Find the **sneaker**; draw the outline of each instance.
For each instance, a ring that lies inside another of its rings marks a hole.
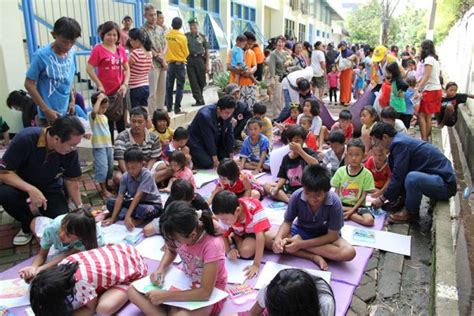
[[[13,245],[18,246],[20,246],[28,244],[32,239],[32,233],[25,233],[21,228],[20,230],[15,236],[13,240]]]

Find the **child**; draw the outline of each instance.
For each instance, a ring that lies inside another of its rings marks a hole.
[[[273,143],[273,128],[271,119],[265,116],[267,109],[265,104],[258,102],[254,104],[253,111],[254,116],[252,117],[254,118],[261,121],[262,123],[262,128],[261,133],[267,137],[269,142],[269,146],[270,150],[271,150]]]
[[[213,305],[196,310],[192,312],[174,308],[170,311],[161,304],[167,301],[204,301],[209,299],[214,287],[225,290],[227,279],[227,272],[225,266],[225,251],[223,239],[217,236],[213,224],[212,213],[206,210],[197,210],[193,208],[185,201],[175,201],[168,206],[160,220],[160,229],[166,242],[165,253],[157,270],[150,276],[151,281],[159,287],[166,276],[166,271],[179,253],[183,261],[182,268],[186,275],[192,279],[193,283],[199,283],[200,287],[187,290],[153,290],[144,295],[135,290],[133,286],[128,289],[129,300],[134,304],[146,315],[162,315],[173,314],[214,315],[218,315],[224,305],[224,300]]]
[[[261,134],[262,126],[262,121],[258,120],[252,117],[247,124],[247,128],[249,135],[243,143],[240,153],[240,165],[242,169],[247,169],[254,170],[253,173],[256,174],[260,173],[263,170],[269,170],[269,163],[268,156],[270,144],[268,138]]]
[[[458,87],[455,82],[448,82],[446,85],[446,93],[442,100],[441,108],[440,112],[436,116],[439,128],[441,128],[445,125],[450,127],[454,126],[457,121],[458,104],[466,103],[467,98],[474,98],[474,94],[465,94],[457,93]]]
[[[164,147],[169,144],[173,137],[174,131],[170,127],[170,118],[167,112],[161,109],[158,109],[154,111],[152,119],[153,127],[154,128],[150,131],[156,134],[160,138],[161,146]]]
[[[288,126],[297,124],[297,118],[298,116],[301,112],[301,107],[299,103],[290,103],[290,116],[281,123],[275,123],[275,126],[281,131],[282,131]]]
[[[89,212],[80,210],[58,216],[54,219],[42,216],[35,217],[31,223],[31,230],[40,241],[40,249],[31,266],[23,267],[19,272],[20,277],[29,282],[40,272],[54,266],[68,256],[80,251],[89,250],[105,245],[100,230],[96,228],[96,223],[93,217]],[[60,253],[47,263],[46,261],[51,247],[57,250]]]
[[[300,120],[303,115],[311,116],[313,118],[310,130],[317,138],[319,144],[324,144],[324,135],[327,129],[322,124],[322,120],[319,115],[320,111],[320,105],[319,101],[313,98],[309,98],[304,101],[303,106],[303,113],[298,116],[297,123],[298,125],[300,122]]]
[[[309,274],[303,270],[291,268],[282,270],[278,273],[268,285],[259,290],[256,302],[250,311],[250,316],[256,316],[261,315],[266,308],[269,315],[317,315],[334,316],[336,305],[333,291],[328,283],[323,279],[317,276]]]
[[[401,120],[397,118],[397,113],[393,107],[390,106],[388,107],[383,108],[380,114],[381,121],[386,123],[389,124],[394,127],[396,131],[402,133],[406,134],[407,130],[404,124]]]
[[[292,195],[282,223],[277,232],[273,231],[266,234],[266,246],[275,253],[285,253],[308,259],[314,262],[323,270],[327,270],[328,266],[325,258],[335,261],[351,261],[355,256],[355,249],[346,241],[340,237],[340,230],[344,224],[342,207],[338,195],[331,191],[329,170],[319,165],[309,165],[304,169],[302,181],[303,188],[296,190]]]
[[[339,73],[335,64],[331,66],[331,70],[328,74],[329,88],[329,92],[330,102],[333,103],[333,95],[334,97],[334,103],[338,102],[337,101],[337,93],[338,87]]]
[[[304,144],[306,147],[311,149],[316,152],[318,149],[318,143],[316,137],[310,130],[310,129],[312,122],[312,117],[310,116],[305,115],[300,118],[300,124],[305,130],[307,134]]]
[[[336,190],[340,198],[343,205],[344,219],[348,220],[350,219],[357,223],[367,226],[374,226],[374,217],[369,209],[361,206],[365,206],[365,202],[367,193],[375,189],[373,176],[369,170],[365,168],[362,162],[364,155],[365,146],[360,139],[351,139],[347,145],[347,154],[348,164],[338,169],[331,180],[331,184]]]
[[[416,71],[417,65],[415,60],[411,59],[407,61],[407,65],[408,67],[406,72],[405,75],[406,81],[407,79],[412,77],[416,79]]]
[[[106,205],[108,210],[112,214],[110,218],[103,221],[102,225],[106,226],[110,225],[116,221],[125,219],[125,224],[127,229],[131,230],[136,226],[142,224],[145,220],[150,220],[160,215],[162,210],[161,197],[153,177],[153,173],[144,166],[144,154],[139,148],[133,147],[126,150],[124,154],[124,158],[127,172],[121,176],[118,195],[116,199],[108,199]]]
[[[408,87],[407,83],[404,81],[400,72],[399,66],[397,62],[393,62],[386,66],[386,79],[390,81],[391,85],[390,106],[393,107],[396,112],[401,114],[406,112],[406,106],[404,94]]]
[[[133,50],[132,51],[129,58],[130,74],[129,85],[131,106],[132,108],[148,104],[149,90],[149,81],[148,76],[149,72],[152,67],[153,55],[151,51],[152,47],[152,43],[150,39],[141,29],[133,28],[128,32],[129,42]]]
[[[286,131],[287,138],[289,142],[289,147],[290,151],[283,159],[278,174],[278,181],[275,183],[266,183],[264,186],[265,191],[273,199],[287,203],[288,203],[291,194],[302,186],[303,169],[308,165],[317,164],[318,162],[315,152],[308,148],[303,148],[304,142],[307,133],[303,127],[298,125],[290,126]]]
[[[363,94],[363,92],[365,85],[366,77],[365,68],[365,64],[363,63],[359,63],[356,70],[355,70],[354,91],[354,98],[357,99]]]
[[[366,159],[370,156],[371,152],[370,151],[372,145],[372,141],[370,136],[370,132],[377,122],[379,120],[378,115],[374,108],[371,106],[364,106],[360,113],[360,120],[362,124],[361,133],[361,138],[365,146]]]
[[[352,139],[353,133],[354,127],[353,129],[352,118],[352,114],[349,110],[345,109],[339,113],[339,118],[337,122],[333,124],[332,128],[331,126],[331,131],[340,130],[342,130],[344,134],[346,141],[348,141]]]
[[[10,93],[6,101],[7,105],[10,109],[14,109],[18,111],[22,112],[22,117],[23,127],[31,127],[36,126],[37,106],[33,102],[32,98],[28,95],[26,91],[22,90],[15,90]]]
[[[402,121],[407,129],[407,131],[410,127],[411,122],[414,112],[414,99],[417,93],[416,90],[416,84],[417,84],[415,76],[411,76],[406,79],[406,80],[408,87],[407,91],[405,93],[406,112],[405,113],[401,113],[400,112],[399,117]]]
[[[192,185],[194,189],[196,189],[196,185],[192,170],[188,166],[188,162],[184,153],[180,151],[174,151],[170,157],[170,167],[173,171],[173,175],[169,182],[168,186],[160,191],[165,192],[170,192],[171,186],[174,181],[178,179],[184,180],[188,182]]]
[[[30,300],[32,309],[35,315],[41,316],[52,315],[73,315],[75,309],[74,315],[115,315],[127,301],[127,287],[134,281],[147,275],[147,266],[144,260],[134,247],[124,244],[116,244],[71,255],[60,262],[58,266],[54,266],[39,273],[33,280],[30,291]]]
[[[92,110],[89,115],[90,126],[92,133],[91,141],[93,148],[94,163],[95,181],[100,185],[103,198],[110,198],[114,195],[107,190],[107,181],[112,178],[113,166],[113,150],[110,131],[108,123],[108,119],[105,113],[107,110],[109,103],[108,97],[103,92],[97,92],[91,96],[91,101],[94,105]]]
[[[237,194],[238,197],[252,197],[258,199],[263,199],[264,190],[262,186],[253,179],[251,175],[240,171],[239,167],[234,160],[226,158],[220,162],[217,168],[217,172],[219,176],[218,182],[207,203],[211,205],[214,197],[217,193],[223,190],[227,190]]]
[[[323,152],[323,158],[321,164],[327,168],[333,175],[337,170],[338,168],[345,165],[346,151],[346,144],[345,146],[346,140],[344,135],[341,130],[336,130],[329,133],[328,141],[331,147]]]
[[[2,116],[0,116],[0,131],[2,135],[3,141],[1,145],[0,143],[0,148],[2,148],[9,145],[10,141],[9,133],[8,133],[10,128],[9,127],[7,123],[3,120]]]
[[[185,201],[189,203],[192,207],[198,210],[206,210],[211,211],[209,206],[203,197],[198,193],[194,191],[194,187],[188,182],[181,179],[176,179],[171,186],[170,194],[164,205],[165,210],[172,202],[177,201]],[[156,234],[160,234],[159,226],[160,218],[156,218],[151,221],[153,222],[146,224],[144,228],[144,232],[145,238]]]
[[[235,79],[233,83],[239,84],[241,75],[247,68],[245,63],[244,54],[244,50],[242,50],[246,47],[247,43],[247,37],[244,35],[238,35],[236,39],[236,43],[234,47],[232,48],[231,53],[231,66],[239,71],[238,73],[235,73]]]
[[[365,168],[366,168],[372,173],[376,190],[371,193],[373,198],[377,198],[383,195],[387,189],[391,179],[391,171],[388,165],[387,159],[387,155],[384,148],[379,145],[377,145],[372,148],[372,155],[365,164]]]
[[[223,223],[230,228],[223,235],[226,254],[229,258],[234,260],[238,258],[249,259],[253,258],[253,264],[245,268],[247,278],[254,278],[258,273],[265,245],[265,232],[271,228],[271,225],[260,202],[257,199],[244,197],[239,199],[234,193],[227,191],[222,191],[217,193],[213,201],[212,208],[215,216]],[[231,242],[229,238],[235,242],[236,248],[231,249]]]

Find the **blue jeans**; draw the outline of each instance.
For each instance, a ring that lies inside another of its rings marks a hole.
[[[450,191],[446,182],[438,175],[432,175],[416,171],[410,171],[405,178],[405,190],[406,194],[405,201],[405,207],[410,214],[418,214],[422,197],[424,195],[434,200],[447,200],[453,195]]]
[[[113,165],[113,147],[106,147],[104,148],[93,148],[94,163],[95,181],[98,183],[106,183],[106,181],[112,177]]]
[[[163,209],[161,204],[138,204],[133,213],[132,216],[134,219],[151,220],[160,216]],[[123,220],[125,217],[132,200],[125,200],[124,198],[118,217],[119,220]],[[112,198],[106,201],[106,207],[112,215],[116,200],[117,199]]]
[[[166,81],[166,103],[168,111],[172,111],[173,107],[173,93],[175,81],[176,81],[176,97],[174,105],[174,113],[180,112],[181,104],[182,99],[186,73],[185,64],[180,62],[170,62],[168,66],[167,76]]]
[[[290,106],[291,100],[289,92],[287,89],[283,89],[283,94],[285,103],[279,115],[275,120],[277,122],[282,122],[287,119],[290,115],[291,113]]]
[[[149,90],[149,86],[139,86],[141,87],[131,88],[130,91],[130,96],[131,108],[134,108],[139,106],[143,106],[147,107],[148,105]],[[148,114],[152,116],[152,113]]]

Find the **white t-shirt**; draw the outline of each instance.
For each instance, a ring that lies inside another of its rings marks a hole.
[[[313,69],[313,75],[316,77],[320,77],[324,75],[324,71],[322,70],[320,62],[326,62],[325,59],[324,53],[320,50],[313,50],[311,58],[311,66]]]
[[[406,134],[407,132],[406,126],[404,125],[403,121],[399,120],[401,119],[396,119],[395,121],[395,125],[394,127],[396,131],[402,133]]]
[[[426,57],[423,64],[425,68],[427,64],[432,66],[432,70],[429,79],[425,85],[424,90],[428,91],[439,90],[441,89],[441,86],[439,78],[440,76],[440,63],[434,57],[430,56]]]
[[[310,128],[310,132],[311,131],[316,135],[314,136],[319,136],[321,131],[322,125],[322,120],[319,115],[314,117],[313,116],[312,124]],[[305,115],[306,114],[302,113],[298,115],[297,119],[297,123],[299,126],[301,117]]]

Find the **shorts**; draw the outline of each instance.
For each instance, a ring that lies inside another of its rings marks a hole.
[[[373,213],[371,208],[369,207],[359,207],[357,211],[357,214],[361,216],[363,216],[365,214],[370,214],[375,220],[375,217]],[[348,205],[350,204],[343,203],[343,206],[349,207],[353,207],[353,205]]]
[[[38,238],[42,238],[43,234],[44,231],[47,226],[52,223],[54,219],[44,216],[39,216],[35,218],[35,225],[34,230],[35,234]]]
[[[324,88],[325,82],[325,77],[323,76],[319,77],[312,77],[311,83],[313,87],[320,88]]]
[[[294,224],[292,224],[291,229],[291,236],[298,235],[304,240],[306,240],[316,238],[321,236],[324,235],[323,233],[319,231],[311,232],[306,231],[299,227]]]
[[[285,184],[282,188],[282,189],[285,194],[290,195],[296,191],[297,190],[301,188],[300,186],[294,187],[287,184]]]
[[[251,189],[256,191],[259,192],[260,196],[259,201],[263,200],[265,192],[263,187],[260,183],[253,181],[251,181]],[[243,197],[245,191],[238,193],[234,192],[239,198],[242,197]]]
[[[103,148],[93,148],[94,165],[95,181],[98,183],[105,183],[109,178],[110,180],[112,176],[113,166],[113,147],[105,147]]]
[[[442,90],[433,90],[431,91],[423,91],[419,109],[419,113],[432,114],[440,112],[441,108],[442,94]]]

